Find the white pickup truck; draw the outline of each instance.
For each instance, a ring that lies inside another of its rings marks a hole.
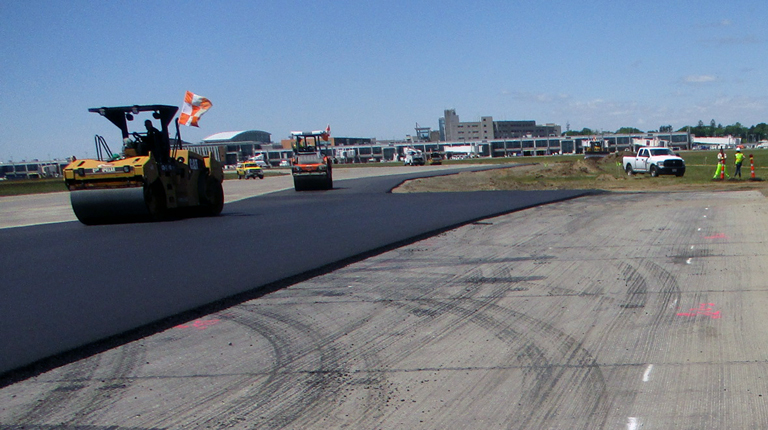
[[[635,173],[649,173],[655,177],[659,175],[675,175],[679,177],[683,176],[685,172],[685,163],[683,159],[674,153],[671,149],[662,147],[641,147],[635,156],[623,156],[623,163],[625,171],[629,176]]]
[[[423,153],[421,150],[417,150],[409,147],[404,149],[404,165],[409,165],[413,166],[416,165],[421,165],[421,166],[425,165],[425,158]]]

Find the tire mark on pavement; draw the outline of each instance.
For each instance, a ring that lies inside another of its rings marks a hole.
[[[121,400],[119,393],[129,387],[132,381],[131,374],[143,359],[145,349],[134,342],[111,352],[68,365],[63,368],[64,374],[31,409],[14,420],[19,423],[29,424],[36,423],[40,424],[54,422],[75,428],[89,422],[95,413],[102,412],[112,404]]]
[[[267,340],[272,346],[275,358],[265,381],[230,399],[214,413],[208,415],[214,417],[199,425],[230,426],[245,422],[256,422],[262,428],[284,428],[288,426],[317,424],[317,420],[326,415],[341,401],[344,386],[348,386],[353,379],[345,364],[344,352],[333,344],[347,334],[366,323],[366,319],[351,322],[328,334],[279,310],[270,310],[271,306],[254,306],[242,305],[235,308],[231,321],[249,329]],[[370,409],[361,410],[354,420],[366,427],[366,415],[377,406],[381,407],[383,400],[378,395],[372,395],[366,402]],[[377,374],[366,379],[369,385],[378,386],[383,382],[383,375]],[[364,353],[361,358],[369,366],[376,366],[376,357]],[[370,389],[370,393],[377,393],[377,389]]]

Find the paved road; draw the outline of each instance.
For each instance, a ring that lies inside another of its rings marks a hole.
[[[768,359],[766,355],[768,312],[765,215],[768,205],[756,191],[731,193],[609,194],[579,198],[485,219],[352,263],[327,273],[176,322],[166,329],[0,389],[0,428],[120,429],[204,428],[645,429],[768,429]],[[248,219],[255,225],[262,213],[242,207],[223,219]],[[208,227],[207,220],[186,220],[195,227]]]
[[[0,242],[13,245],[10,252],[0,254],[0,267],[5,267],[0,295],[0,342],[7,352],[0,356],[0,373],[226,298],[277,283],[285,284],[392,246],[396,246],[480,218],[585,194],[572,191],[543,193],[515,192],[450,194],[392,194],[387,191],[407,177],[425,175],[423,170],[412,174],[341,181],[333,191],[299,193],[288,191],[228,203],[221,217],[188,219],[171,222],[86,226],[74,221],[0,230]]]

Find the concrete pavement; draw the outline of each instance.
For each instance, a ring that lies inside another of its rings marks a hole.
[[[326,429],[358,428],[457,429],[630,429],[759,429],[768,428],[768,354],[768,285],[766,199],[757,192],[604,194],[534,208],[484,220],[404,246],[213,313],[197,315],[163,331],[0,389],[0,425],[8,428],[175,429],[195,428]]]

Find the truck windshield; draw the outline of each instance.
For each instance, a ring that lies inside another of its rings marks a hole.
[[[651,149],[651,155],[654,156],[673,155],[672,151],[670,149],[666,148],[661,148],[657,149]]]

